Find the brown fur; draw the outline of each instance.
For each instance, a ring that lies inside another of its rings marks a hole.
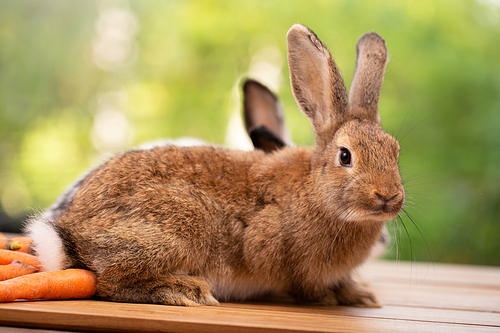
[[[398,214],[404,203],[404,193],[398,168],[399,147],[395,139],[386,134],[372,116],[363,119],[362,114],[352,114],[347,107],[347,95],[340,73],[327,49],[311,31],[304,26],[294,25],[288,33],[289,64],[294,93],[302,111],[309,117],[317,135],[317,148],[287,148],[267,154],[261,151],[243,152],[211,147],[190,147],[165,146],[149,150],[128,152],[114,158],[87,176],[66,209],[55,223],[62,238],[72,266],[86,267],[98,274],[97,294],[104,298],[118,301],[159,303],[177,305],[214,305],[220,299],[244,299],[267,292],[287,292],[301,302],[320,301],[327,304],[341,304],[363,306],[378,306],[376,298],[351,279],[351,272],[367,258],[386,221]],[[346,147],[352,153],[352,166],[340,165],[339,150]]]

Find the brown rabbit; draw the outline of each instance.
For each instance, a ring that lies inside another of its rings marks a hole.
[[[188,305],[214,305],[220,300],[242,300],[270,292],[286,292],[301,302],[319,301],[323,303],[378,307],[375,296],[353,281],[351,274],[368,256],[386,221],[395,217],[403,207],[405,195],[398,167],[399,144],[380,128],[377,107],[387,56],[384,40],[374,33],[365,34],[358,42],[356,71],[351,92],[351,109],[340,72],[328,50],[311,30],[301,25],[294,25],[287,34],[289,67],[293,92],[302,112],[309,118],[316,134],[317,144],[314,149],[286,147],[269,154],[259,151],[244,152],[212,147],[188,147],[166,146],[124,153],[92,171],[83,181],[63,212],[53,221],[42,216],[33,219],[28,226],[29,235],[34,239],[34,249],[47,270],[80,267],[97,272],[97,296],[115,301]]]

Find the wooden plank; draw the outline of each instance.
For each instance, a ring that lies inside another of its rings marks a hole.
[[[17,325],[21,322],[28,327],[91,331],[158,332],[221,332],[341,332],[346,330],[364,332],[417,332],[428,331],[451,332],[490,332],[498,331],[498,327],[482,325],[465,325],[434,322],[412,321],[369,317],[347,316],[337,312],[333,309],[328,313],[311,312],[307,313],[284,311],[277,309],[245,309],[229,306],[190,308],[145,304],[130,304],[86,300],[82,301],[61,301],[15,302],[0,305],[0,325]]]
[[[418,284],[446,284],[444,285],[456,284],[462,286],[468,286],[490,288],[500,288],[500,267],[484,266],[461,265],[453,264],[413,262],[400,262],[380,260],[369,262],[364,265],[358,270],[360,275],[368,281],[392,281],[397,280],[411,285]]]
[[[8,327],[2,326],[4,327],[0,327],[0,332],[5,333],[53,333],[56,331],[52,330],[36,329],[30,328],[12,327]],[[57,330],[57,333],[73,333],[75,332]]]
[[[250,310],[258,309],[262,310],[299,313],[312,313],[330,315],[334,313],[338,315],[346,316],[401,320],[430,322],[441,323],[454,323],[464,325],[469,325],[500,326],[500,313],[477,311],[467,311],[448,309],[425,308],[419,307],[401,306],[385,305],[381,308],[377,309],[368,309],[352,307],[307,306],[301,306],[285,303],[276,303],[267,302],[263,303],[222,303],[221,306],[245,309]]]
[[[479,311],[500,312],[500,289],[487,289],[450,285],[422,285],[400,283],[372,282],[370,288],[377,296],[383,305],[391,305],[421,307],[434,308],[464,310]]]
[[[360,271],[371,283],[371,288],[385,307],[378,309],[366,309],[346,307],[300,306],[285,298],[249,303],[222,303],[220,307],[185,308],[148,304],[134,304],[116,303],[92,300],[19,302],[0,304],[0,325],[86,331],[173,332],[200,331],[205,332],[223,331],[228,332],[326,332],[349,331],[372,332],[415,332],[428,331],[451,332],[461,331],[470,332],[500,331],[500,290],[498,286],[499,268],[436,264],[434,277],[424,270],[425,264],[417,263],[373,262]]]

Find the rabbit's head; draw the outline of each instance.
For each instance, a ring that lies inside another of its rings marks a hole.
[[[316,145],[311,164],[314,184],[319,202],[329,210],[336,212],[337,217],[345,221],[385,221],[394,218],[401,210],[404,204],[405,196],[398,165],[399,147],[398,141],[382,130],[378,113],[378,101],[387,59],[387,51],[384,40],[375,33],[368,33],[360,38],[357,45],[357,57],[355,74],[350,93],[350,104],[342,76],[329,51],[311,30],[301,25],[294,25],[287,34],[288,48],[288,58],[292,89],[296,100],[302,112],[309,118],[316,135]]]

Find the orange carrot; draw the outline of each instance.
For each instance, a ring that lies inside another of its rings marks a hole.
[[[64,299],[89,298],[95,294],[96,278],[95,274],[89,271],[81,269],[69,269],[65,270],[37,273],[23,276],[0,282],[0,302],[10,302],[19,299],[27,299],[31,300],[38,299]]]
[[[33,266],[37,268],[38,270],[43,271],[43,266],[35,256],[26,253],[14,251],[0,249],[0,265],[8,265],[14,261],[18,261],[24,264]]]
[[[38,269],[32,266],[26,265],[19,262],[14,262],[8,265],[1,265],[0,268],[0,281],[2,281],[25,275],[34,273],[38,271]]]
[[[30,245],[32,243],[32,239],[28,237],[24,236],[19,236],[15,237],[12,237],[11,240],[20,244],[21,246],[21,248],[16,251],[27,253]]]
[[[21,243],[14,241],[10,238],[5,237],[1,237],[0,240],[0,249],[13,250],[17,250],[21,249],[22,245]]]

